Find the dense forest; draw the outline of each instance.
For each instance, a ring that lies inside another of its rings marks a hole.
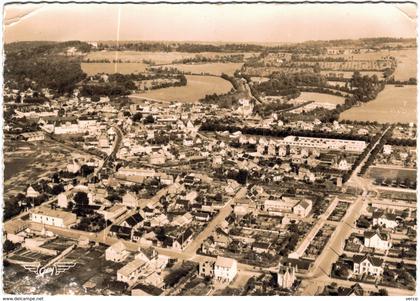
[[[5,82],[12,88],[23,90],[27,88],[37,89],[48,88],[56,90],[60,94],[72,91],[78,82],[86,77],[80,66],[80,59],[77,57],[65,56],[64,51],[70,47],[74,47],[81,52],[89,51],[90,47],[87,43],[74,41],[60,43],[46,42],[24,42],[5,44],[5,53],[6,53],[4,69]]]

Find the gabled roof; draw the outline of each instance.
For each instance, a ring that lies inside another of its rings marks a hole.
[[[353,262],[359,264],[366,260],[368,260],[373,266],[378,267],[382,266],[383,262],[384,262],[383,259],[369,255],[370,254],[366,254],[364,255],[354,255],[353,258]]]
[[[142,221],[143,221],[143,217],[138,213],[135,213],[135,214],[127,218],[125,221],[127,223],[132,227],[136,226],[136,225]]]
[[[388,241],[389,237],[390,236],[386,233],[381,231],[365,231],[364,233],[364,237],[369,239],[375,236],[376,235],[378,235],[379,238],[384,241]]]
[[[306,200],[302,200],[297,204],[300,205],[302,208],[307,209],[310,205],[310,203]]]
[[[186,241],[193,235],[193,230],[192,232],[191,228],[187,228],[182,234],[178,236],[176,240],[181,244]]]
[[[382,211],[375,211],[372,215],[373,218],[384,218],[391,221],[395,221],[396,219],[396,215],[394,214]]]

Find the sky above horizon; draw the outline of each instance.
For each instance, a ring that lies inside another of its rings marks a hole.
[[[4,19],[4,42],[32,40],[45,40],[58,41],[73,40],[96,41],[100,40],[193,41],[248,42],[272,43],[277,42],[299,42],[309,40],[353,39],[371,37],[393,37],[416,38],[416,6],[412,4],[226,4],[219,5],[213,4],[92,4],[14,4],[5,6]]]

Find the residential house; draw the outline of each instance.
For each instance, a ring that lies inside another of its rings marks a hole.
[[[214,277],[216,281],[221,282],[228,283],[232,282],[235,277],[236,277],[237,271],[237,261],[234,259],[229,258],[220,256],[218,256],[215,263],[214,268]]]
[[[372,221],[374,226],[377,225],[387,228],[389,228],[393,229],[398,226],[398,223],[396,219],[396,215],[387,212],[381,211],[375,211],[372,215]]]
[[[123,282],[127,283],[128,285],[132,285],[136,283],[139,278],[142,274],[144,265],[145,265],[145,262],[139,259],[134,259],[134,260],[128,263],[117,271],[117,280]]]
[[[139,206],[139,202],[135,193],[129,191],[125,193],[122,199],[122,204],[127,207],[131,208],[135,208]]]
[[[127,251],[126,247],[123,242],[119,241],[109,246],[105,251],[105,259],[109,261],[117,262],[121,262],[125,260],[130,253]]]
[[[141,222],[145,219],[139,214],[141,213],[136,213],[130,216],[121,223],[121,226],[132,228],[136,228],[141,225]]]
[[[43,207],[39,207],[30,213],[30,220],[34,222],[40,223],[53,226],[65,228],[69,228],[73,225],[76,224],[77,218],[76,214],[68,212],[55,210],[48,208]]]
[[[364,236],[364,243],[365,247],[373,248],[381,250],[386,251],[390,249],[392,244],[391,243],[389,235],[387,233],[380,231],[365,231]]]
[[[125,206],[118,204],[116,204],[111,207],[103,209],[97,211],[98,213],[103,215],[105,220],[109,220],[112,221],[114,220],[123,214],[127,211],[127,208]]]
[[[307,217],[311,211],[312,209],[312,201],[308,199],[304,199],[299,202],[293,207],[293,213],[301,217]]]
[[[185,249],[192,240],[193,238],[193,231],[190,229],[192,228],[188,228],[176,237],[168,237],[166,244],[171,247],[177,250],[181,251]]]
[[[214,243],[218,246],[224,248],[226,248],[232,241],[232,239],[227,232],[218,227],[214,232],[213,237]]]
[[[32,186],[29,186],[27,189],[26,193],[26,197],[29,198],[37,198],[40,194],[39,192],[35,190]]]
[[[68,206],[69,201],[66,194],[64,193],[60,193],[57,197],[58,203],[57,201],[57,206],[61,208],[67,208]]]
[[[213,277],[214,275],[214,268],[215,262],[210,261],[206,261],[204,262],[200,262],[199,265],[199,276],[204,277]]]
[[[367,255],[354,255],[353,258],[353,273],[356,275],[364,275],[362,274],[370,275],[379,276],[383,274],[383,263],[384,263],[383,259],[366,254]]]

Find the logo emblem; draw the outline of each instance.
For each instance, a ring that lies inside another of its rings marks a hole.
[[[29,271],[34,273],[39,277],[43,277],[44,275],[57,276],[62,273],[68,270],[76,265],[76,261],[60,261],[48,266],[41,266],[41,262],[27,263],[22,265],[22,267]]]

